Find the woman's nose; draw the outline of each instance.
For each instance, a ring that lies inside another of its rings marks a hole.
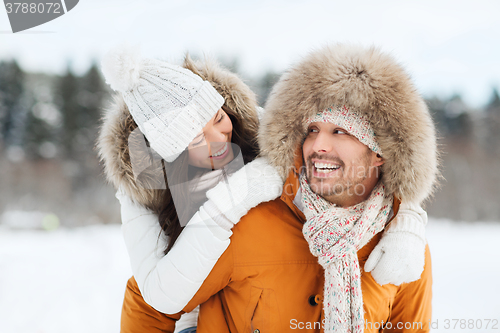
[[[205,133],[205,137],[208,143],[209,142],[225,142],[227,137],[226,133],[224,133],[220,131],[214,129],[214,130],[209,131],[209,133]]]

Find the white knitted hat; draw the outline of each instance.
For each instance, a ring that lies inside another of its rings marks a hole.
[[[141,131],[145,135],[153,149],[168,162],[172,162],[187,148],[189,144],[215,114],[224,103],[224,99],[211,84],[187,69],[158,60],[141,58],[138,51],[126,46],[119,46],[107,53],[102,61],[102,71],[107,82],[113,90],[121,92],[132,116]]]
[[[306,118],[306,124],[308,125],[314,122],[325,122],[334,124],[346,130],[350,134],[357,138],[359,141],[367,146],[376,153],[382,156],[382,152],[377,142],[375,134],[370,123],[366,117],[355,111],[349,109],[345,106],[340,106],[338,107],[334,106],[317,113],[314,117]]]

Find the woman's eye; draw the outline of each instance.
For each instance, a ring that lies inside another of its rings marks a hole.
[[[334,134],[347,134],[345,131],[341,130],[337,130],[339,129],[335,130],[334,129]]]
[[[199,146],[200,144],[204,142],[204,137],[203,135],[199,141],[192,144],[193,148],[195,146]]]
[[[224,114],[221,114],[220,118],[216,121],[216,123],[220,123],[223,119],[224,118]]]
[[[316,133],[319,131],[315,128],[310,128],[308,132],[311,133]]]

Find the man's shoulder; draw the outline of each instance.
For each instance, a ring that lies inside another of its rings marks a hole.
[[[290,225],[296,228],[303,224],[286,203],[279,197],[271,201],[263,202],[253,208],[243,217],[237,225],[243,228],[281,228],[286,225]]]
[[[254,255],[262,254],[262,258],[276,256],[276,253],[270,253],[276,250],[279,252],[283,251],[291,251],[285,256],[289,259],[292,257],[301,257],[303,253],[308,256],[310,255],[307,243],[304,238],[302,232],[303,222],[289,206],[279,198],[272,201],[262,203],[248,212],[233,229],[233,234],[231,238],[231,246],[235,251],[240,252],[251,251]]]

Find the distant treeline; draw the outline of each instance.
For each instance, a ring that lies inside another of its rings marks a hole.
[[[68,225],[78,225],[99,222],[116,222],[118,210],[114,199],[111,187],[104,184],[104,180],[94,147],[103,108],[110,102],[112,94],[103,81],[97,65],[93,64],[85,74],[77,77],[69,67],[63,76],[43,74],[25,73],[15,61],[0,62],[0,182],[0,215],[7,210],[40,210],[55,213]],[[484,107],[474,109],[466,105],[459,94],[443,100],[437,97],[428,98],[427,103],[434,117],[439,137],[443,178],[440,189],[426,207],[431,215],[459,220],[500,220],[500,123],[500,99],[497,89],[492,89],[491,97]],[[269,72],[259,77],[245,80],[257,94],[259,103],[263,106],[272,87],[279,77],[279,73]],[[237,72],[237,62],[228,67]]]

